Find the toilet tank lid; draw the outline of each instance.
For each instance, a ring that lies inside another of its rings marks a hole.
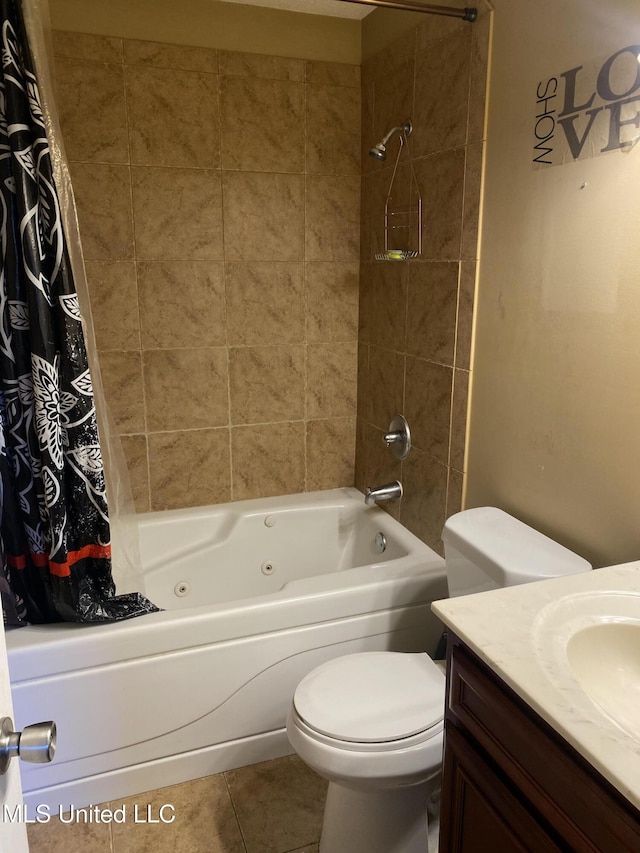
[[[563,546],[500,509],[493,507],[479,507],[462,511],[452,516],[446,521],[442,536],[445,546],[451,545],[462,554],[479,565],[493,577],[498,569],[512,576],[523,575],[538,577],[542,579],[583,572],[591,570],[592,566],[589,562]]]

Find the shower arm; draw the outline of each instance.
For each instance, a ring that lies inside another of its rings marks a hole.
[[[471,22],[476,21],[478,14],[477,8],[456,8],[445,6],[440,6],[417,3],[410,0],[403,0],[403,2],[395,2],[395,0],[340,0],[340,2],[350,2],[365,5],[408,11],[444,16],[461,18],[466,21]]]

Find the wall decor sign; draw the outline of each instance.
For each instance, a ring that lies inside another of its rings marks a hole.
[[[627,45],[603,60],[577,66],[541,81],[536,85],[535,116],[533,124],[532,163],[534,169],[546,168],[617,151],[628,152],[640,139],[640,45]]]

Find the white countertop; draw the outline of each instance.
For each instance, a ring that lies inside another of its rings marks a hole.
[[[640,809],[640,739],[628,733],[602,711],[585,693],[571,672],[564,649],[570,632],[598,621],[615,621],[620,615],[618,602],[627,615],[640,619],[640,561],[574,575],[439,601],[432,606],[435,613],[462,640],[504,681],[626,797]],[[622,600],[620,592],[632,594]]]

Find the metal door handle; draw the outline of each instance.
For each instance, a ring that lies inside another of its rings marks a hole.
[[[4,775],[7,771],[11,757],[19,756],[23,761],[34,763],[47,763],[52,761],[55,753],[57,732],[55,722],[49,721],[26,726],[22,732],[13,732],[14,724],[10,717],[5,717],[0,720],[0,775]]]

